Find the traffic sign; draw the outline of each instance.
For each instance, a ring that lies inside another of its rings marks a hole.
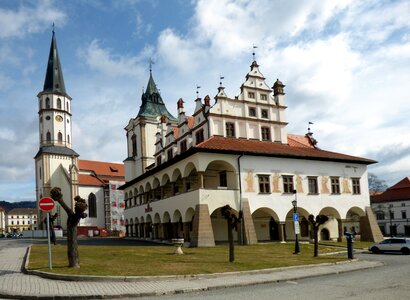
[[[48,197],[45,197],[41,199],[40,200],[38,204],[38,205],[41,210],[45,212],[48,212],[52,211],[55,206],[55,204],[54,200]]]
[[[294,213],[293,216],[293,218],[294,222],[298,222],[299,220],[299,214],[298,213]]]

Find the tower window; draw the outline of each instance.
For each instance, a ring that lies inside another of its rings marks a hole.
[[[70,137],[71,136],[67,135],[67,142],[70,143]]]
[[[67,111],[70,112],[70,106],[68,101],[67,104]]]
[[[50,108],[50,100],[47,96],[46,101],[46,107],[47,109]]]
[[[62,107],[61,99],[59,97],[57,100],[57,108],[59,109],[63,108]]]
[[[63,140],[63,136],[61,132],[59,132],[58,135],[58,142],[61,143],[62,143]]]
[[[48,143],[49,142],[51,141],[51,133],[48,131],[46,135],[46,139]]]
[[[89,217],[92,218],[96,218],[97,216],[97,212],[96,197],[94,193],[90,193],[88,197],[88,201]]]
[[[133,158],[135,156],[137,156],[137,143],[136,136],[134,133],[132,137],[131,136],[132,150],[132,154]]]
[[[226,136],[229,137],[235,137],[235,128],[234,123],[227,122],[226,125]]]

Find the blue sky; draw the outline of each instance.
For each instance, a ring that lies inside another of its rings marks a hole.
[[[200,97],[216,95],[220,75],[225,76],[224,83],[228,97],[236,96],[252,61],[252,45],[257,45],[256,58],[269,86],[279,77],[286,85],[288,132],[298,134],[306,133],[308,121],[313,122],[312,130],[322,149],[366,157],[380,161],[368,169],[390,185],[410,174],[410,136],[409,132],[410,98],[410,1],[363,1],[263,0],[253,1],[237,0],[175,1],[123,0],[21,1],[1,0],[0,8],[0,199],[9,201],[34,200],[35,191],[33,158],[38,150],[38,138],[37,93],[42,90],[51,38],[52,24],[54,23],[67,92],[72,98],[74,148],[82,159],[121,162],[126,157],[124,127],[138,112],[142,90],[148,79],[149,59],[154,59],[153,75],[170,112],[175,114],[177,100],[182,96],[188,114],[193,112],[196,86],[201,85]]]

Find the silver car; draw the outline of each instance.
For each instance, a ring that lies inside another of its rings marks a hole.
[[[368,248],[370,252],[377,254],[377,253],[390,252],[400,252],[404,254],[410,254],[410,239],[406,238],[389,238],[377,243],[376,243],[372,245]]]

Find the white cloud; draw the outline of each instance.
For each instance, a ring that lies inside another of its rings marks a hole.
[[[20,5],[17,10],[0,9],[0,38],[7,38],[22,37],[30,33],[35,33],[43,31],[47,28],[50,29],[53,22],[58,26],[61,26],[65,24],[67,17],[65,13],[53,6],[53,1],[47,0],[35,1],[35,6],[24,5]]]
[[[122,56],[113,54],[111,49],[102,48],[100,45],[98,40],[94,39],[85,49],[79,49],[78,54],[80,58],[84,59],[88,66],[92,69],[111,77],[124,76],[136,76],[141,74],[143,70],[139,64],[142,59],[142,57],[126,55]]]

